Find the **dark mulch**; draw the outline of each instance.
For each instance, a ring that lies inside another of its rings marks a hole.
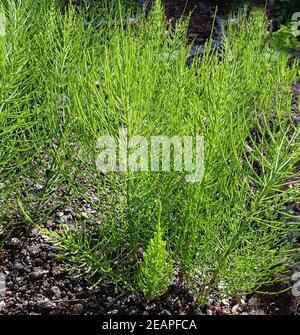
[[[86,282],[77,278],[70,272],[66,272],[64,265],[52,255],[54,250],[52,246],[45,242],[41,232],[34,228],[28,237],[21,224],[6,243],[4,251],[0,252],[0,273],[4,274],[6,279],[5,299],[0,302],[0,314],[66,314],[142,314],[146,315],[157,314],[163,315],[180,314],[198,314],[202,313],[187,290],[180,286],[178,278],[175,278],[167,293],[161,299],[149,301],[128,292],[119,292],[111,285],[100,285],[95,289],[89,289]]]
[[[54,248],[45,241],[40,231],[34,228],[28,237],[20,224],[6,243],[5,251],[0,252],[0,272],[6,276],[6,289],[4,299],[0,303],[0,315],[35,314],[52,315],[91,314],[95,315],[104,314],[113,315],[117,314],[132,315],[187,315],[216,314],[220,315],[241,314],[248,315],[281,314],[293,314],[300,315],[300,298],[296,298],[291,294],[291,290],[279,295],[262,295],[256,294],[245,297],[230,298],[219,301],[212,298],[207,305],[200,308],[186,289],[180,285],[179,278],[175,278],[168,291],[164,296],[156,300],[148,301],[129,292],[123,291],[117,291],[113,285],[100,285],[93,289],[89,289],[86,282],[75,277],[73,273],[66,271],[64,265],[53,256]],[[282,283],[265,289],[271,291],[279,291],[287,287],[289,283]]]
[[[53,256],[53,247],[46,243],[40,231],[33,229],[28,236],[24,229],[24,225],[20,222],[7,242],[3,251],[0,252],[0,274],[5,275],[6,283],[5,296],[0,296],[0,314],[133,314],[143,314],[147,315],[156,314],[166,315],[183,314],[293,314],[300,315],[300,298],[293,297],[291,290],[279,295],[267,295],[255,294],[250,296],[230,298],[219,301],[210,298],[208,305],[200,309],[186,289],[180,285],[179,279],[175,278],[167,293],[160,300],[148,301],[129,292],[119,292],[111,285],[101,285],[94,289],[89,289],[86,283],[82,280],[74,277],[74,273],[66,271],[64,265]],[[172,23],[182,16],[193,10],[188,33],[190,39],[199,44],[203,43],[210,35],[213,20],[214,6],[218,4],[218,15],[222,17],[230,13],[232,1],[163,0],[168,20]],[[296,82],[292,89],[294,106],[297,106],[300,84]],[[279,291],[285,289],[289,283],[283,283],[265,289],[271,291]],[[264,6],[265,0],[253,0],[251,6]],[[295,107],[294,114],[298,121],[299,115],[298,108]],[[295,210],[300,211],[300,204],[294,204]],[[268,15],[272,18],[272,8],[268,8]]]

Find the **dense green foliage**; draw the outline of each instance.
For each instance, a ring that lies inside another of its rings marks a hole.
[[[154,298],[163,294],[167,291],[168,287],[173,275],[173,266],[172,261],[169,260],[169,254],[166,248],[166,243],[163,239],[163,232],[160,226],[160,222],[161,206],[159,209],[159,215],[158,224],[155,231],[154,236],[150,241],[146,251],[140,264],[137,280],[138,289],[139,288],[146,298]]]
[[[285,26],[281,26],[280,29],[276,30],[272,35],[272,43],[275,49],[290,52],[296,49],[298,45],[297,39],[293,34],[291,28],[289,28]]]
[[[5,60],[0,75],[0,223],[8,231],[12,221],[24,216],[24,222],[38,225],[60,251],[57,255],[94,285],[105,282],[140,291],[151,297],[164,291],[170,274],[170,258],[179,267],[181,274],[194,294],[201,299],[213,292],[223,296],[255,291],[265,284],[279,280],[276,274],[287,274],[297,255],[294,246],[293,233],[299,230],[298,222],[286,223],[285,205],[297,199],[299,187],[294,167],[299,158],[299,127],[294,124],[291,109],[290,87],[297,76],[297,64],[287,68],[287,55],[275,52],[269,44],[264,13],[258,11],[228,27],[221,50],[210,50],[209,42],[203,55],[196,57],[191,66],[185,65],[191,47],[186,42],[186,21],[179,22],[174,29],[166,28],[161,3],[157,1],[148,18],[140,18],[139,24],[116,22],[106,7],[87,19],[85,11],[76,13],[70,8],[67,15],[57,8],[54,0],[41,0],[38,7],[33,0],[3,1],[8,25],[0,58]],[[97,155],[96,140],[102,135],[118,136],[119,127],[127,127],[129,135],[205,136],[205,173],[202,183],[186,183],[184,173],[143,172],[109,173],[104,175],[97,171],[95,161]],[[75,221],[64,224],[56,231],[46,228],[47,221],[59,209],[70,206],[75,210],[82,203],[93,209],[94,217],[75,216]],[[143,261],[136,255],[141,249],[146,250]],[[155,270],[154,285],[149,276],[152,266]],[[157,209],[158,198],[162,209]],[[163,265],[166,272],[161,276]],[[119,15],[124,15],[120,6]]]

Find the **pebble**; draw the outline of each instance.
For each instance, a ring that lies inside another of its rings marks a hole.
[[[30,276],[33,279],[40,279],[44,277],[44,275],[48,274],[49,272],[50,271],[39,269],[35,269],[37,270],[33,270],[35,271],[31,273]]]
[[[45,226],[46,226],[46,228],[50,229],[55,227],[55,223],[51,220],[48,220]]]
[[[28,246],[27,249],[32,256],[35,256],[40,253],[40,249],[39,246]]]
[[[254,296],[250,298],[248,302],[248,306],[252,308],[257,309],[260,307],[260,301]]]
[[[61,292],[59,288],[60,287],[54,286],[51,288],[51,292],[54,297],[59,298],[60,298],[61,294]]]
[[[119,311],[115,309],[115,310],[108,311],[107,314],[110,315],[115,315],[119,314]]]
[[[6,304],[9,308],[10,305],[11,307],[15,305],[16,304],[16,300],[14,298],[10,298],[6,300]]]
[[[195,310],[193,314],[196,315],[204,315],[204,313],[198,308],[196,309]],[[185,312],[180,315],[184,315],[187,313]]]
[[[23,264],[20,262],[16,262],[13,264],[13,268],[19,272],[21,274],[27,271],[28,271],[27,267]]]
[[[37,301],[36,303],[36,307],[40,312],[44,312],[49,311],[55,309],[56,305],[55,303],[45,300],[46,301]]]
[[[4,310],[6,307],[6,303],[4,301],[0,301],[0,311]]]
[[[61,275],[63,270],[62,271],[61,267],[57,266],[55,266],[51,269],[51,273],[53,277],[56,277]]]
[[[159,315],[171,315],[171,312],[165,309],[163,310],[162,311],[157,314]]]
[[[43,265],[44,264],[43,260],[39,259],[41,258],[35,258],[33,262],[34,266],[38,267]]]
[[[139,310],[133,309],[131,311],[130,310],[128,314],[131,315],[135,315],[139,314]]]
[[[59,212],[56,213],[56,216],[59,218],[63,217],[64,213],[59,211]]]
[[[17,238],[12,238],[10,242],[11,245],[15,247],[17,247],[21,245],[21,241]]]
[[[84,306],[81,304],[76,304],[72,306],[72,312],[77,315],[82,314],[84,311]]]
[[[223,299],[221,302],[223,305],[228,306],[230,305],[229,301],[227,299]]]
[[[235,304],[237,305],[233,306],[232,311],[233,314],[237,314],[239,310],[240,305],[239,304]]]

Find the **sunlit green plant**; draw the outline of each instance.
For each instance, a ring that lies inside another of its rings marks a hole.
[[[287,51],[289,52],[297,48],[298,44],[297,38],[293,35],[292,29],[288,27],[282,25],[279,29],[272,34],[272,43],[276,49]]]
[[[80,276],[84,276],[93,285],[107,282],[135,291],[141,291],[151,297],[165,291],[167,279],[149,291],[149,270],[140,271],[146,276],[136,281],[139,265],[138,250],[148,248],[142,269],[156,264],[154,249],[158,245],[163,259],[167,256],[179,267],[180,275],[199,300],[213,293],[223,296],[253,292],[263,285],[279,280],[277,274],[289,274],[290,265],[296,258],[292,236],[299,228],[299,222],[286,223],[285,205],[298,198],[298,173],[293,168],[299,157],[299,127],[292,122],[290,88],[297,76],[297,64],[287,68],[287,55],[274,52],[267,35],[265,15],[261,12],[253,12],[249,18],[242,16],[238,23],[227,26],[221,50],[212,49],[209,41],[202,55],[197,55],[189,67],[186,63],[191,47],[186,40],[187,21],[179,21],[175,28],[166,27],[162,4],[158,0],[147,18],[140,17],[138,23],[122,19],[127,16],[119,5],[120,21],[109,9],[90,17],[85,10],[76,12],[70,8],[67,14],[55,6],[55,1],[44,0],[36,7],[33,0],[19,2],[4,2],[7,20],[6,50],[7,60],[0,77],[0,159],[0,205],[2,222],[11,222],[15,213],[38,225],[61,252],[57,255]],[[205,173],[202,183],[186,183],[184,173],[114,172],[103,175],[96,169],[97,139],[102,135],[118,136],[119,127],[128,129],[128,135],[205,136]],[[55,232],[43,226],[58,209],[63,209],[67,204],[77,211],[74,221],[62,225]],[[78,207],[84,204],[93,208],[93,217],[81,216]],[[157,228],[157,202],[159,198],[162,207],[160,224]]]
[[[156,229],[154,233],[154,237],[150,240],[141,262],[139,266],[139,270],[137,280],[137,285],[139,289],[144,295],[146,298],[150,299],[158,297],[164,294],[167,290],[171,280],[174,272],[173,268],[173,264],[170,259],[169,254],[167,250],[167,245],[163,238],[163,232],[160,225],[161,206],[159,209],[159,216],[158,223]]]

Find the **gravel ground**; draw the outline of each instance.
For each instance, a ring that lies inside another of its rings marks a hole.
[[[293,314],[300,315],[300,297],[296,298],[292,295],[291,290],[279,295],[261,295],[257,294],[241,297],[230,297],[221,301],[217,301],[211,298],[206,306],[200,308],[186,289],[180,285],[178,277],[175,278],[168,291],[160,300],[147,301],[141,297],[128,292],[119,292],[111,285],[102,285],[90,290],[85,282],[75,277],[74,273],[66,271],[64,265],[53,256],[54,248],[47,243],[39,230],[33,229],[29,232],[25,230],[21,218],[16,218],[17,224],[12,234],[6,242],[4,248],[0,253],[0,314],[8,315],[25,314],[38,314],[49,315],[62,314],[66,315],[75,314],[127,314],[162,315],[241,314],[259,315],[268,314]],[[211,11],[205,1],[192,0],[187,3],[186,11],[196,8],[192,16],[189,31],[189,38],[200,44],[209,36],[212,22]],[[183,12],[186,1],[165,0],[166,14],[171,23],[176,21]],[[55,229],[59,224],[73,221],[72,206],[66,205],[64,210],[54,213],[53,220],[49,220],[46,224],[48,228]],[[299,123],[298,98],[298,92],[300,92],[300,83],[295,83],[292,89],[294,104],[294,118]],[[265,289],[271,291],[276,290],[280,291],[288,287],[289,283],[283,283]],[[222,16],[228,12],[228,1],[224,1],[218,13]],[[83,216],[89,215],[93,208],[80,209]],[[293,210],[300,213],[300,202],[293,205]],[[199,6],[200,1],[205,7]]]
[[[26,232],[19,227],[7,242],[5,246],[5,251],[0,252],[0,274],[5,275],[6,287],[4,298],[0,303],[0,314],[128,314],[142,314],[146,315],[153,314],[169,315],[174,314],[198,314],[202,313],[186,290],[178,285],[178,278],[175,278],[165,297],[160,300],[147,301],[127,292],[117,292],[112,285],[102,285],[92,290],[88,289],[87,285],[79,279],[74,278],[73,273],[64,271],[64,266],[52,255],[53,247],[46,243],[40,231],[34,228],[26,238]]]
[[[293,314],[300,315],[300,298],[295,298],[290,291],[280,295],[260,295],[256,294],[249,296],[230,298],[219,301],[210,298],[208,305],[200,308],[186,289],[180,285],[178,277],[175,278],[168,291],[163,297],[157,300],[148,301],[129,292],[119,292],[111,285],[102,285],[94,289],[89,289],[85,282],[75,277],[71,272],[67,272],[62,264],[52,255],[53,247],[45,242],[41,232],[34,228],[29,235],[19,226],[6,244],[5,250],[0,253],[0,275],[6,279],[6,289],[0,299],[0,314],[7,315],[26,315],[30,314],[55,315],[71,315],[75,314],[96,315],[102,314],[113,315],[119,314],[130,315],[224,315],[237,314],[248,315],[285,314],[289,315]],[[267,288],[273,290],[281,290],[287,287],[288,283]]]
[[[56,250],[45,241],[43,234],[38,229],[26,230],[27,224],[25,224],[21,217],[14,217],[14,230],[5,243],[4,248],[0,253],[0,314],[14,315],[19,314],[44,314],[48,315],[63,314],[67,315],[74,314],[116,314],[149,315],[153,314],[170,315],[191,315],[212,314],[230,315],[235,314],[254,315],[275,314],[300,315],[300,299],[293,296],[290,288],[285,294],[275,295],[262,295],[256,294],[240,297],[230,297],[221,301],[210,298],[207,305],[200,308],[195,302],[191,294],[180,284],[178,276],[175,278],[168,291],[164,296],[157,300],[147,301],[141,297],[128,292],[118,291],[111,285],[102,285],[90,290],[87,283],[76,277],[74,273],[67,271],[62,263],[53,254]],[[52,208],[60,203],[60,207],[44,225],[49,229],[56,230],[62,223],[72,226],[72,222],[79,217],[96,220],[90,224],[96,224],[99,220],[93,206],[79,198],[72,203],[64,203],[64,191],[60,189],[53,194],[53,198],[48,205]],[[292,88],[295,121],[299,123],[299,113],[297,106],[300,83],[295,83]],[[289,287],[290,283],[284,283],[266,287],[264,291],[281,291]],[[300,215],[300,201],[289,206],[288,210]],[[40,185],[35,185],[36,192],[40,189]],[[95,196],[91,193],[89,198],[95,200]],[[300,161],[296,168],[300,171]],[[295,268],[295,272],[300,272],[300,268]],[[298,241],[300,247],[300,237]]]

